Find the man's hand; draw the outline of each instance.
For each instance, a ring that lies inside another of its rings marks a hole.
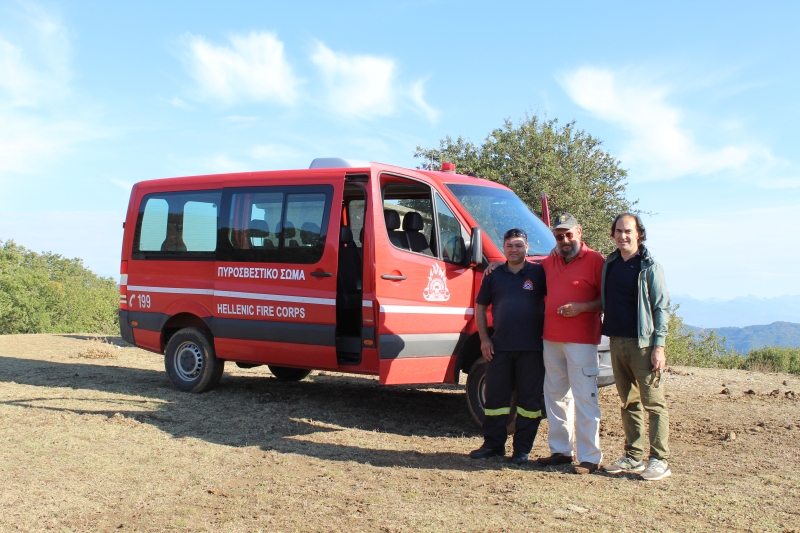
[[[665,350],[664,346],[655,346],[652,351],[651,356],[651,362],[653,366],[652,370],[655,371],[664,369],[666,364],[666,359]]]
[[[505,263],[501,262],[496,261],[489,264],[486,268],[483,275],[487,275],[500,266],[504,264]]]
[[[557,313],[562,316],[567,317],[573,317],[583,312],[582,303],[576,303],[572,302],[561,306],[557,309]]]
[[[565,317],[573,317],[586,312],[598,313],[602,311],[601,300],[597,300],[589,302],[571,302],[560,306],[557,310],[558,314]]]
[[[589,310],[587,303],[570,302],[558,308],[557,312],[562,316],[567,317],[573,317],[578,315]]]
[[[481,351],[483,356],[486,361],[490,361],[493,359],[494,349],[492,341],[490,339],[486,339],[481,341]]]

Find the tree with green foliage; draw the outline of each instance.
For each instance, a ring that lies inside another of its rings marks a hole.
[[[507,118],[502,126],[492,131],[480,146],[459,137],[454,141],[449,135],[440,141],[439,148],[416,147],[415,156],[423,160],[423,167],[437,168],[445,161],[455,162],[458,173],[465,174],[473,172],[479,176],[508,186],[527,204],[530,209],[541,216],[541,193],[547,193],[552,216],[565,211],[572,213],[584,227],[584,239],[589,246],[603,253],[610,253],[615,248],[608,236],[611,223],[617,214],[631,210],[636,203],[626,200],[625,193],[627,171],[620,167],[620,162],[602,149],[602,142],[584,131],[576,128],[574,120],[561,127],[556,119],[545,120],[535,114],[526,116],[517,127]]]
[[[99,277],[85,267],[81,259],[69,259],[49,252],[38,254],[16,244],[13,240],[0,241],[0,334],[29,333],[118,333],[118,293],[114,279]]]

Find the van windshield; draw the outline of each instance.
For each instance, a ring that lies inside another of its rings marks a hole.
[[[456,184],[445,184],[449,190],[479,225],[499,250],[503,251],[503,236],[506,231],[513,228],[523,229],[527,233],[529,247],[528,256],[547,256],[555,245],[555,240],[551,231],[537,216],[532,213],[525,203],[509,190],[476,185]]]

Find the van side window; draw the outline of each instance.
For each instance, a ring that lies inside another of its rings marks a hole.
[[[436,257],[437,242],[434,236],[434,220],[430,187],[410,180],[402,182],[388,182],[383,187],[383,196],[384,218],[390,240],[395,247],[409,251]]]
[[[246,189],[231,189],[226,191],[225,210],[223,217],[225,222],[220,233],[224,236],[217,257],[223,261],[265,262],[311,264],[318,262],[323,254],[332,193],[332,187],[328,186],[310,187],[269,187]]]
[[[469,235],[450,209],[444,202],[439,194],[435,193],[436,206],[439,237],[439,241],[442,245],[442,259],[448,262],[461,264],[465,258],[466,242],[469,238]]]
[[[162,258],[171,260],[213,258],[217,245],[217,235],[218,215],[221,196],[221,191],[195,191],[180,193],[156,193],[145,196],[141,204],[134,236],[133,259]]]

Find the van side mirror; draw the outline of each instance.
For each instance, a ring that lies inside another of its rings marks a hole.
[[[479,265],[483,262],[482,241],[482,231],[480,227],[474,226],[476,227],[472,227],[472,233],[470,245],[470,266],[475,266]]]

